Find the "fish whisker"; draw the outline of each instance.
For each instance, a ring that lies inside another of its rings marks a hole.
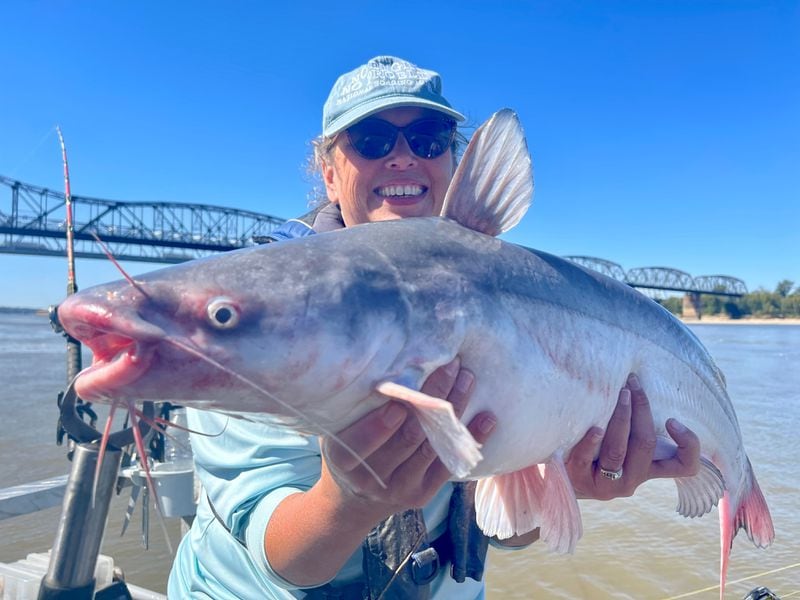
[[[103,252],[106,256],[130,284],[145,297],[149,298],[149,295],[144,290],[141,285],[132,278],[125,270],[116,259],[108,247],[99,236],[95,229],[89,232],[101,248]]]
[[[120,403],[113,401],[110,405],[109,412],[100,441],[98,456],[95,469],[91,500],[91,507],[95,507],[96,494],[102,466],[104,460],[112,425],[113,420],[116,410]]]
[[[183,350],[220,370],[277,403],[302,421],[308,423],[308,418],[299,409],[284,401],[255,382],[204,354],[201,350],[178,339],[170,336],[164,336],[163,341]],[[362,466],[378,483],[382,488],[387,489],[386,485],[381,478],[360,455],[333,432],[323,426],[313,423],[309,423],[322,434],[330,438],[336,442]]]

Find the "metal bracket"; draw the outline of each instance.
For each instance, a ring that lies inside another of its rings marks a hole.
[[[97,441],[102,437],[102,433],[85,422],[79,415],[76,407],[78,398],[73,383],[66,390],[62,399],[60,410],[61,423],[65,431],[80,443],[88,443]],[[116,448],[122,448],[135,442],[134,430],[131,426],[127,428],[110,434],[107,443]],[[154,404],[146,401],[143,406],[144,419],[139,419],[139,431],[143,437],[151,428],[145,420],[152,420],[155,413]]]

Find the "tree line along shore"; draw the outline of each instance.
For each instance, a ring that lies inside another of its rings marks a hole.
[[[719,322],[723,321],[756,322],[779,322],[800,324],[800,286],[796,286],[792,280],[782,280],[772,292],[760,289],[737,298],[704,294],[700,294],[700,306],[701,320]],[[679,317],[683,317],[683,297],[670,297],[657,302]],[[698,319],[690,319],[694,322]]]

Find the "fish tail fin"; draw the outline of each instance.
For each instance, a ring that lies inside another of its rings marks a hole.
[[[748,460],[748,468],[750,472],[751,487],[744,496],[735,516],[733,527],[734,533],[740,529],[744,529],[749,539],[759,548],[766,548],[774,541],[774,528],[768,506]]]
[[[482,458],[480,451],[480,445],[465,426],[457,418],[450,403],[397,383],[386,381],[376,387],[377,391],[387,396],[410,405],[413,409],[430,443],[442,462],[453,475],[465,479]]]
[[[572,553],[583,532],[579,507],[561,456],[556,454],[545,464],[531,466],[515,472],[497,475],[479,480],[476,492],[476,515],[479,527],[486,535],[504,539],[517,535],[522,535],[540,526],[540,537],[550,551],[561,553]]]
[[[737,507],[731,506],[731,499],[727,489],[723,495],[719,505],[720,535],[720,599],[724,597],[725,585],[732,543],[739,529],[744,529],[748,537],[757,547],[765,548],[771,544],[774,539],[774,529],[770,513],[764,497],[748,460],[749,479],[750,483]]]

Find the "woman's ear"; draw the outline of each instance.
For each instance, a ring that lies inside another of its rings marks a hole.
[[[339,202],[337,179],[332,162],[321,160],[321,173],[328,198],[331,202],[335,204]]]

